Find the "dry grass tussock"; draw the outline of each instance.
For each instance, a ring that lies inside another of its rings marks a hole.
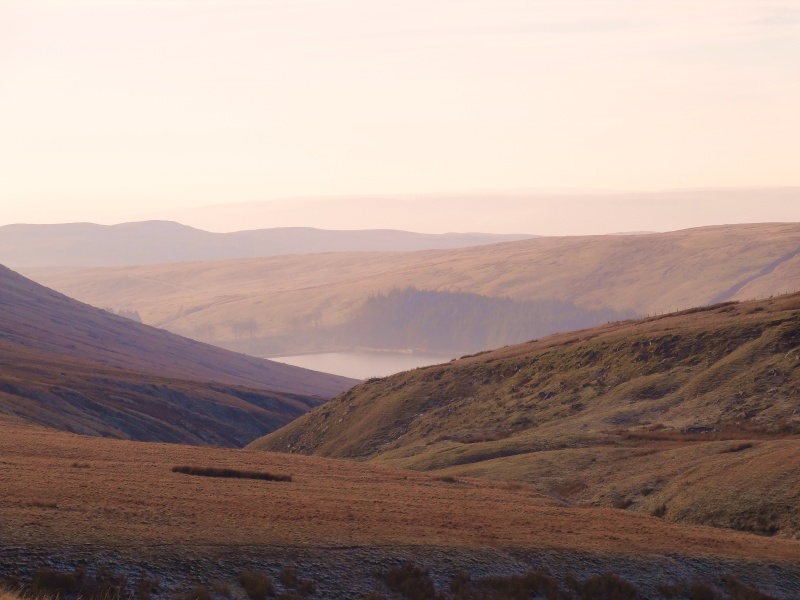
[[[527,600],[531,598],[545,598],[549,600],[643,600],[651,596],[645,594],[634,584],[614,573],[598,573],[582,579],[570,574],[559,578],[542,569],[512,575],[480,577],[473,578],[469,572],[456,573],[446,588],[437,587],[434,578],[428,569],[416,564],[408,562],[390,568],[383,576],[383,580],[389,590],[409,600]],[[773,596],[768,595],[730,575],[716,575],[707,580],[697,580],[689,582],[661,583],[656,586],[657,597],[667,599],[710,600],[773,600]],[[375,591],[369,600],[386,600],[386,596]]]
[[[22,598],[17,594],[13,592],[0,588],[0,600],[22,600]]]

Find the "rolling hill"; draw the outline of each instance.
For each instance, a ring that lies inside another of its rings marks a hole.
[[[184,338],[90,307],[39,285],[6,268],[0,266],[0,413],[16,419],[86,434],[147,440],[239,446],[289,421],[352,385],[352,380],[244,356]]]
[[[521,190],[515,193],[491,191],[468,193],[455,193],[294,198],[221,204],[161,211],[148,215],[152,218],[167,219],[214,231],[234,231],[242,228],[304,226],[344,229],[400,228],[415,231],[534,231],[548,235],[603,234],[615,231],[668,231],[688,228],[696,224],[719,224],[722,215],[726,223],[745,223],[757,221],[800,221],[800,187],[764,187],[760,188],[720,188],[690,189],[648,192],[612,192],[596,190]]]
[[[378,462],[406,468],[435,471],[450,477],[473,476],[524,482],[573,506],[615,506],[675,521],[719,526],[789,537],[800,536],[800,293],[761,301],[733,302],[555,336],[363,383],[253,444],[249,448]]]
[[[539,329],[524,339],[639,315],[654,314],[716,302],[761,297],[800,289],[800,223],[709,227],[661,234],[542,238],[461,249],[397,253],[340,253],[98,269],[25,271],[30,277],[90,304],[138,311],[145,322],[194,338],[259,355],[277,355],[369,345],[352,333],[364,328],[372,299],[388,299],[394,291],[414,287],[422,293],[435,292],[445,310],[433,315],[434,320],[455,315],[466,294],[481,296],[470,301],[482,310],[460,312],[462,330],[481,328],[472,315],[509,313],[508,300],[519,303],[562,303],[575,319],[558,320],[548,313],[538,323]],[[425,339],[392,340],[389,331],[369,325],[374,333],[373,347],[425,349]],[[474,346],[454,342],[449,350],[454,355],[475,351]],[[401,325],[408,316],[395,311],[385,317]],[[510,336],[490,343],[497,345],[521,341]],[[518,303],[512,312],[533,312]],[[490,330],[499,330],[497,321],[490,321]],[[512,332],[521,333],[522,326],[509,327]]]
[[[305,227],[274,228],[226,233],[212,233],[166,220],[126,223],[110,226],[87,223],[76,223],[45,225],[19,224],[0,226],[0,262],[14,269],[38,267],[89,267],[135,265],[330,252],[375,251],[411,251],[429,249],[457,248],[531,238],[536,236],[469,233],[427,234],[386,229],[349,231],[316,229]]]

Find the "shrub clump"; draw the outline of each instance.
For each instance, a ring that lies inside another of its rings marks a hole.
[[[36,571],[33,576],[28,591],[35,596],[49,596],[57,598],[79,597],[85,600],[110,600],[122,598],[127,596],[127,577],[123,574],[117,574],[108,567],[99,567],[94,574],[90,574],[86,566],[82,564],[72,572],[58,570],[50,568],[43,568]]]
[[[172,468],[172,472],[196,476],[200,476],[220,478],[229,478],[252,479],[283,482],[292,482],[292,476],[283,474],[274,474],[265,472],[241,470],[228,468],[205,467],[185,466],[176,466]]]
[[[160,578],[150,578],[149,576],[143,575],[137,582],[134,588],[134,598],[137,600],[151,600],[152,593],[160,590]]]
[[[748,449],[753,448],[753,443],[746,442],[725,448],[720,452],[725,453],[735,453],[743,451]]]
[[[68,594],[72,592],[77,591],[78,583],[75,573],[66,572],[48,568],[43,568],[36,571],[33,576],[30,586],[31,593],[38,595],[51,595],[59,598],[63,598]]]
[[[450,590],[454,598],[461,600],[491,600],[495,599],[512,600],[528,600],[533,596],[538,597],[542,595],[548,600],[572,600],[573,596],[566,592],[562,591],[558,581],[543,570],[536,570],[523,575],[514,575],[502,577],[493,577],[472,581],[469,573],[460,573],[451,581]]]
[[[313,581],[301,579],[298,574],[295,568],[286,566],[281,572],[278,579],[287,590],[291,590],[297,594],[285,594],[281,597],[289,598],[293,596],[303,597],[311,595],[316,592],[317,586]]]
[[[659,518],[663,518],[667,514],[668,508],[666,504],[662,503],[654,508],[651,513],[652,516]]]
[[[460,483],[460,481],[456,478],[452,476],[450,476],[444,475],[446,476],[442,476],[434,477],[435,482],[436,481],[453,484]]]
[[[190,591],[177,597],[180,600],[214,600],[214,595],[208,587],[201,585],[195,585]]]
[[[743,583],[732,575],[723,575],[714,581],[715,585],[705,581],[696,581],[692,583],[667,584],[663,583],[657,586],[658,593],[664,598],[687,598],[691,600],[775,600],[775,598],[760,591],[749,585]],[[724,588],[725,594],[716,588]]]
[[[242,572],[239,576],[239,585],[243,588],[247,595],[252,600],[265,600],[268,596],[271,597],[275,595],[275,589],[273,579],[268,575],[259,571],[252,570],[248,570]]]
[[[578,588],[580,600],[639,600],[641,597],[639,591],[631,584],[617,575],[610,573],[605,573],[601,575],[592,575]]]
[[[735,577],[731,575],[723,575],[720,579],[723,584],[730,595],[732,600],[775,600],[774,598],[748,585],[741,582]]]
[[[402,565],[390,568],[385,578],[386,585],[393,591],[398,592],[411,600],[438,600],[444,598],[436,593],[435,584],[428,570],[408,561]]]

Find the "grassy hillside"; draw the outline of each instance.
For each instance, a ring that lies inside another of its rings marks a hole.
[[[462,249],[405,253],[341,253],[119,268],[74,270],[34,270],[26,272],[37,280],[90,304],[138,310],[145,322],[195,338],[254,353],[286,353],[333,348],[336,341],[331,332],[355,320],[370,296],[414,286],[420,290],[467,293],[519,301],[558,301],[572,303],[586,310],[648,315],[726,300],[745,299],[800,289],[800,224],[756,224],[712,227],[649,235],[543,238]]]
[[[374,461],[421,470],[443,470],[450,475],[467,475],[529,482],[539,490],[571,504],[616,506],[680,521],[720,525],[770,534],[797,535],[800,530],[800,415],[798,408],[800,361],[800,294],[761,301],[730,303],[556,336],[360,384],[284,428],[252,444],[252,448]]]
[[[613,569],[653,591],[655,585],[731,573],[782,593],[775,596],[788,599],[799,574],[800,542],[766,538],[729,531],[670,524],[655,518],[605,508],[589,509],[569,507],[527,485],[506,485],[478,479],[453,480],[378,465],[283,454],[130,442],[77,436],[30,426],[16,426],[0,421],[0,443],[4,480],[12,483],[0,499],[3,544],[0,548],[0,577],[12,569],[20,576],[42,566],[73,568],[82,560],[105,561],[138,577],[143,573],[163,575],[164,585],[194,577],[207,586],[249,568],[275,572],[277,566],[294,565],[303,577],[310,575],[320,584],[319,598],[361,598],[381,584],[375,575],[407,559],[431,563],[442,580],[464,570],[476,577],[539,568],[583,578]],[[290,481],[192,476],[174,470],[182,465],[292,476]]]
[[[87,434],[147,440],[239,446],[284,424],[353,384],[349,379],[255,359],[202,344],[81,304],[0,267],[0,413],[22,420]]]

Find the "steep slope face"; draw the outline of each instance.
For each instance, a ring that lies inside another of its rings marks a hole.
[[[455,250],[408,253],[338,253],[125,268],[30,272],[31,277],[95,306],[123,307],[139,311],[144,321],[185,335],[253,353],[274,354],[336,348],[335,329],[355,322],[371,296],[412,286],[425,291],[470,293],[496,299],[569,302],[587,310],[646,315],[707,304],[716,299],[746,299],[800,289],[800,271],[796,267],[800,245],[800,224],[759,224],[713,227],[650,235],[544,238]],[[248,334],[240,333],[236,324],[251,326]]]
[[[536,236],[471,233],[425,234],[394,230],[335,231],[300,227],[277,228],[227,233],[215,233],[192,228],[171,221],[145,221],[108,226],[89,223],[42,225],[17,224],[0,227],[0,261],[12,268],[55,267],[90,267],[154,264],[187,261],[213,260],[327,252],[376,251],[412,251],[430,249],[458,248],[531,238]]]
[[[307,370],[245,356],[187,339],[165,331],[142,325],[81,303],[37,284],[0,265],[0,303],[3,340],[40,351],[90,359],[104,365],[137,370],[174,377],[209,380],[282,392],[329,398],[348,388],[354,383],[351,379]]]
[[[800,432],[800,294],[763,301],[727,304],[558,336],[363,383],[250,447],[342,458],[369,459],[419,469],[447,469],[451,473],[530,481],[572,502],[621,505],[681,520],[725,525],[767,533],[800,531],[800,445],[796,436]],[[759,476],[774,483],[754,501],[751,486]],[[733,481],[718,477],[721,470],[740,474]]]
[[[284,424],[353,384],[352,380],[247,357],[182,338],[84,305],[32,282],[0,266],[0,414],[81,433],[146,440],[239,446]]]

